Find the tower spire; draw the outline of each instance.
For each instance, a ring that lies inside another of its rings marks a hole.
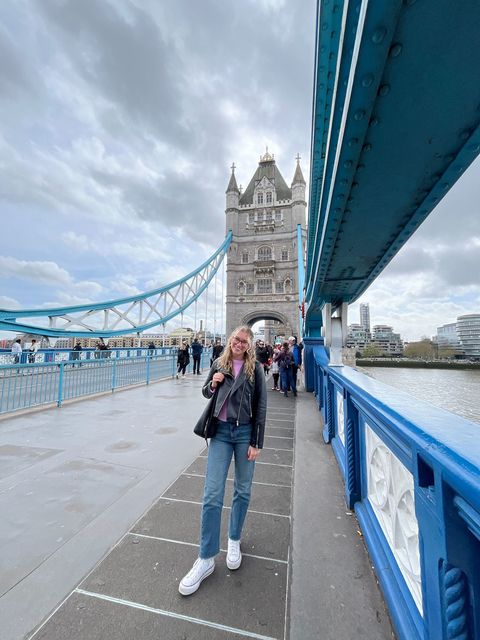
[[[292,187],[296,184],[301,184],[305,185],[306,184],[300,165],[300,161],[301,157],[299,153],[298,152],[295,158],[297,162],[296,168],[292,183]]]
[[[238,188],[235,176],[235,169],[236,167],[234,161],[231,166],[232,173],[227,188],[226,193],[233,192],[240,193],[239,189]]]

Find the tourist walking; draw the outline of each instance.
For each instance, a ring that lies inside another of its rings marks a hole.
[[[193,374],[196,374],[200,375],[200,364],[203,347],[196,337],[192,343],[191,347],[193,360]]]
[[[301,347],[297,344],[297,340],[295,336],[290,336],[288,340],[289,344],[289,348],[291,353],[293,357],[292,372],[293,379],[295,380],[295,384],[297,384],[297,374],[298,370],[301,366],[302,362],[302,351]]]
[[[16,339],[12,344],[11,351],[13,358],[13,360],[14,364],[18,364],[20,361],[22,352],[21,339]]]
[[[192,568],[182,579],[178,591],[185,596],[196,592],[202,581],[215,570],[215,557],[220,549],[220,528],[226,480],[230,463],[233,455],[235,462],[234,492],[230,514],[228,547],[226,561],[227,567],[231,570],[239,569],[242,559],[240,545],[241,535],[250,500],[251,488],[256,460],[263,445],[267,402],[266,385],[262,367],[255,359],[253,344],[253,334],[249,327],[241,326],[233,331],[220,358],[214,361],[202,390],[203,395],[214,403],[213,413],[217,431],[210,441],[207,464],[201,522],[199,555]]]
[[[39,346],[36,340],[37,339],[32,339],[30,347],[28,351],[28,362],[31,363],[35,363],[37,351],[38,351]]]
[[[214,361],[214,360],[218,358],[222,353],[225,347],[221,344],[221,340],[217,338],[215,343],[212,348],[212,351],[210,365],[211,367]]]
[[[271,367],[272,376],[273,380],[273,385],[272,390],[280,390],[279,385],[279,366],[277,360],[276,362],[276,357],[280,351],[276,348],[275,348],[273,353],[273,357]]]
[[[184,380],[186,373],[186,369],[190,361],[189,353],[189,349],[187,341],[183,341],[182,346],[178,349],[177,358],[177,372],[176,377],[179,378],[179,374],[181,374]]]
[[[269,363],[268,365],[269,357],[269,351],[265,344],[262,340],[258,340],[255,352],[256,354],[256,358],[261,365],[264,371],[265,375],[267,375],[269,371]]]
[[[297,396],[296,381],[293,376],[293,370],[292,366],[294,362],[293,357],[289,349],[289,342],[284,342],[281,350],[276,357],[276,361],[279,365],[281,384],[281,388],[285,396],[288,397],[288,392],[291,388],[294,396]]]

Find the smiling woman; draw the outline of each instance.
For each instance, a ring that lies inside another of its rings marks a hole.
[[[255,464],[263,445],[267,399],[265,379],[261,366],[255,359],[253,344],[253,333],[249,327],[241,326],[233,331],[221,356],[214,361],[203,388],[203,395],[211,400],[216,431],[210,442],[205,482],[199,555],[192,568],[180,582],[179,591],[182,595],[189,595],[197,591],[202,581],[215,570],[215,555],[220,551],[220,528],[226,479],[232,456],[235,460],[234,493],[231,507],[226,564],[230,570],[239,569],[242,560],[240,539],[249,504]]]

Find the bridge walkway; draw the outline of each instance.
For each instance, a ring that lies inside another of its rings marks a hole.
[[[311,395],[300,393],[296,401],[269,390],[269,409],[264,451],[256,468],[251,506],[242,542],[244,558],[241,568],[233,573],[225,565],[226,530],[233,480],[228,481],[222,531],[223,550],[218,556],[216,569],[195,595],[185,598],[178,594],[178,583],[197,555],[199,522],[207,450],[198,438],[189,438],[197,448],[180,474],[177,470],[179,462],[172,448],[172,465],[165,458],[158,462],[166,466],[160,498],[133,518],[134,507],[128,509],[132,525],[119,529],[118,515],[92,528],[100,535],[110,521],[116,543],[97,564],[91,553],[89,570],[65,594],[64,602],[28,637],[34,640],[107,640],[115,638],[145,640],[156,638],[217,640],[222,638],[295,639],[365,638],[371,640],[394,637],[355,518],[345,507],[342,482],[331,449],[321,444],[318,413]],[[172,426],[172,414],[166,411],[168,424],[158,415],[159,431],[182,429],[182,440],[191,433],[192,415],[199,411],[201,378],[184,381],[175,380],[65,407],[61,412],[49,411],[43,415],[63,413],[68,423],[68,412],[83,408],[84,425],[93,403],[115,413],[115,423],[130,424],[135,420],[135,403],[142,399],[142,406],[158,406],[158,397],[178,399],[176,426]],[[89,540],[78,533],[77,545]]]

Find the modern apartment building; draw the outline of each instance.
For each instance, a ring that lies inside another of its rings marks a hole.
[[[456,328],[461,350],[466,358],[474,360],[480,359],[480,314],[469,314],[457,317]]]

